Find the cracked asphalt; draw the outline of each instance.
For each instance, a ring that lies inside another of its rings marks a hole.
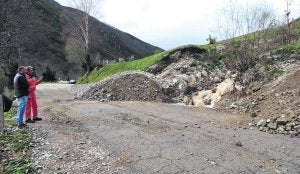
[[[72,95],[69,91],[71,85],[47,84],[39,85],[38,91],[40,110],[43,115],[44,121],[29,125],[33,130],[36,139],[42,138],[45,143],[41,143],[35,150],[36,165],[40,167],[39,173],[135,173],[139,174],[166,173],[200,174],[233,173],[260,173],[267,174],[279,173],[300,174],[300,139],[281,135],[274,135],[258,131],[256,128],[250,129],[246,123],[252,119],[244,115],[236,115],[173,104],[142,102],[113,102],[103,103],[96,101],[80,101],[72,100]],[[45,152],[52,154],[45,158]],[[72,168],[66,167],[73,164]],[[96,151],[99,155],[95,155]]]

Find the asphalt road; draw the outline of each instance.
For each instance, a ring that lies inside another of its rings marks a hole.
[[[300,174],[300,138],[293,138],[283,135],[275,135],[261,132],[256,129],[249,129],[246,122],[250,120],[247,116],[230,114],[184,106],[179,104],[173,104],[142,102],[112,102],[104,103],[96,101],[82,101],[74,100],[69,90],[72,85],[58,84],[43,84],[38,87],[37,95],[39,96],[40,112],[44,120],[29,126],[33,129],[35,139],[41,141],[33,152],[36,165],[39,169],[38,173],[134,173],[142,174],[163,173],[209,174],[224,173],[260,173],[264,174],[283,173]]]

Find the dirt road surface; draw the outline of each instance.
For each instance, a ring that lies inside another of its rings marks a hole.
[[[35,139],[38,143],[33,151],[34,164],[38,173],[112,173],[145,174],[160,173],[209,174],[226,173],[230,174],[239,173],[261,173],[266,174],[283,173],[300,174],[300,139],[282,135],[274,135],[247,128],[247,123],[251,121],[250,117],[245,116],[222,113],[174,104],[142,102],[112,102],[104,103],[96,101],[83,101],[73,100],[73,96],[70,92],[71,85],[63,84],[41,84],[37,91],[40,115],[44,120],[30,125]]]

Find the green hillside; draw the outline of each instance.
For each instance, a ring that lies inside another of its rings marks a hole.
[[[122,72],[138,70],[143,71],[147,70],[149,67],[156,63],[163,58],[177,51],[185,48],[204,49],[208,50],[209,48],[216,46],[214,45],[205,45],[201,46],[193,45],[187,45],[185,46],[184,46],[173,49],[156,54],[137,60],[126,62],[117,63],[109,64],[99,69],[95,69],[89,74],[87,74],[82,77],[78,80],[78,83],[89,83],[98,82],[108,77]]]
[[[88,83],[97,82],[115,74],[128,71],[138,70],[143,71],[147,69],[149,67],[154,64],[158,61],[165,56],[169,54],[169,51],[164,51],[164,52],[156,54],[155,54],[151,56],[136,60],[127,62],[123,62],[110,64],[107,65],[102,68],[98,69],[97,68],[93,70],[90,74],[87,74],[82,77],[78,80],[78,83]]]
[[[78,80],[78,83],[87,83],[98,82],[112,75],[123,72],[137,70],[144,71],[152,65],[160,60],[176,51],[189,47],[200,48],[205,49],[208,54],[202,59],[199,65],[206,67],[208,69],[212,69],[221,64],[221,63],[226,64],[227,68],[241,72],[245,72],[247,69],[252,68],[258,63],[266,64],[264,63],[269,60],[264,59],[258,60],[259,55],[265,54],[267,52],[270,54],[290,54],[300,50],[300,41],[298,41],[300,33],[300,20],[296,19],[294,27],[291,31],[291,42],[287,44],[284,39],[286,30],[285,26],[280,26],[262,31],[253,32],[251,33],[214,44],[200,45],[189,45],[180,47],[157,54],[138,60],[127,62],[109,64],[100,69],[96,69],[89,74],[85,75]],[[217,46],[224,46],[227,48],[221,53],[217,53]],[[270,62],[269,64],[265,66],[270,66]]]

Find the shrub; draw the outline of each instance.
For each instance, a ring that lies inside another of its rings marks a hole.
[[[49,66],[48,67],[47,65],[46,70],[43,74],[44,78],[44,81],[48,82],[52,82],[56,81],[56,73],[55,72],[51,70]]]
[[[209,41],[209,44],[216,44],[216,37],[212,37],[210,34],[209,37],[208,36],[207,41]]]

